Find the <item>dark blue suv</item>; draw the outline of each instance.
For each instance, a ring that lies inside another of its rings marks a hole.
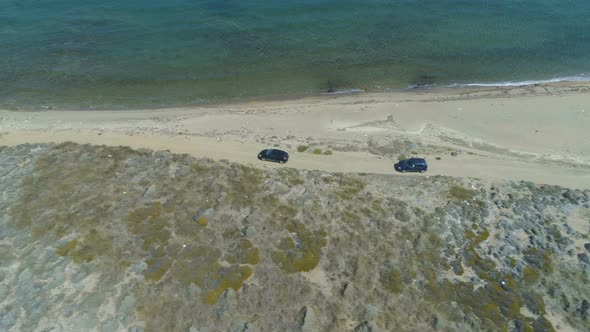
[[[264,161],[268,161],[277,162],[282,164],[287,162],[289,158],[289,154],[286,152],[281,150],[275,149],[266,149],[261,151],[258,155],[258,159]]]
[[[399,172],[418,172],[422,173],[426,171],[428,167],[426,162],[425,159],[419,158],[411,158],[409,159],[401,160],[397,163],[394,166],[395,170]]]

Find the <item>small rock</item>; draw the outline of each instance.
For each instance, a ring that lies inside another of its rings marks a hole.
[[[590,259],[588,255],[584,253],[579,253],[577,256],[579,261],[586,264],[590,264]]]
[[[239,332],[252,331],[250,324],[248,321],[239,318],[231,322],[231,324],[229,330],[229,332]]]
[[[146,262],[142,261],[132,264],[129,268],[129,271],[139,275],[143,274],[143,273],[147,268],[148,267]]]
[[[351,292],[350,288],[351,288],[349,283],[344,283],[340,291],[341,296],[345,297],[345,298],[349,297]]]
[[[366,321],[364,321],[355,327],[353,331],[356,332],[371,332],[376,331],[372,328],[374,327]]]
[[[365,314],[364,318],[368,320],[372,320],[376,318],[379,312],[378,308],[370,304],[367,304],[365,307]]]
[[[317,319],[315,314],[312,308],[308,306],[302,308],[300,314],[300,324],[301,331],[307,331],[311,332],[320,330],[319,329],[317,323]]]
[[[439,316],[435,314],[433,317],[432,326],[434,330],[438,331],[444,328],[445,326],[444,320],[439,317]]]
[[[247,226],[243,229],[243,232],[242,232],[247,238],[251,238],[255,236],[256,234],[256,230],[253,228],[255,227]]]
[[[217,314],[220,319],[228,319],[231,315],[237,305],[236,293],[233,288],[228,288],[223,294],[218,301],[218,305]]]
[[[156,191],[156,186],[153,184],[152,184],[144,191],[143,196],[144,198],[149,197],[151,197]]]
[[[208,219],[212,218],[214,214],[215,210],[213,208],[209,208],[204,211],[201,212],[197,211],[193,218],[193,221],[198,221],[201,217],[205,217]]]
[[[585,243],[584,246],[584,248],[588,251],[590,251],[590,243]]]

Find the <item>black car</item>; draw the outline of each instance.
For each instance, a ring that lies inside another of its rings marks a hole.
[[[258,155],[258,159],[264,161],[270,161],[277,162],[282,164],[287,162],[289,158],[289,154],[286,152],[281,150],[275,149],[266,149],[261,151]]]
[[[395,170],[399,172],[418,172],[422,173],[426,171],[428,167],[426,162],[425,159],[419,158],[411,158],[409,159],[401,160],[397,163],[394,166]]]

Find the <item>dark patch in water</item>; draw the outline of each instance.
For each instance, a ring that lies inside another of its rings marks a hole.
[[[344,90],[352,86],[351,82],[342,80],[334,79],[330,79],[325,81],[320,85],[320,90],[324,92],[331,93],[339,91]]]
[[[428,74],[422,74],[417,77],[414,81],[409,84],[410,89],[415,89],[431,87],[435,85],[436,85],[436,80],[437,76]]]
[[[208,1],[203,4],[206,10],[210,11],[216,15],[224,17],[237,17],[243,11],[240,7],[238,2],[231,0],[211,0],[213,1]]]

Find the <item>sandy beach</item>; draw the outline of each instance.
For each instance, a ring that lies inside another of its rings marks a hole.
[[[288,151],[292,157],[286,167],[337,172],[377,173],[395,176],[425,176],[442,175],[479,178],[486,180],[526,180],[541,184],[552,184],[575,188],[590,188],[590,83],[561,83],[520,87],[434,90],[415,90],[391,93],[362,93],[347,95],[329,95],[293,100],[278,100],[168,109],[121,111],[65,111],[52,109],[38,112],[0,110],[0,145],[70,141],[100,145],[118,145],[186,153],[199,157],[228,160],[258,167],[281,167],[285,166],[259,162],[255,157],[261,149],[276,147]],[[393,164],[399,157],[424,156],[429,162],[429,171],[423,175],[402,175],[394,173]],[[305,152],[298,152],[297,146],[309,147]]]

